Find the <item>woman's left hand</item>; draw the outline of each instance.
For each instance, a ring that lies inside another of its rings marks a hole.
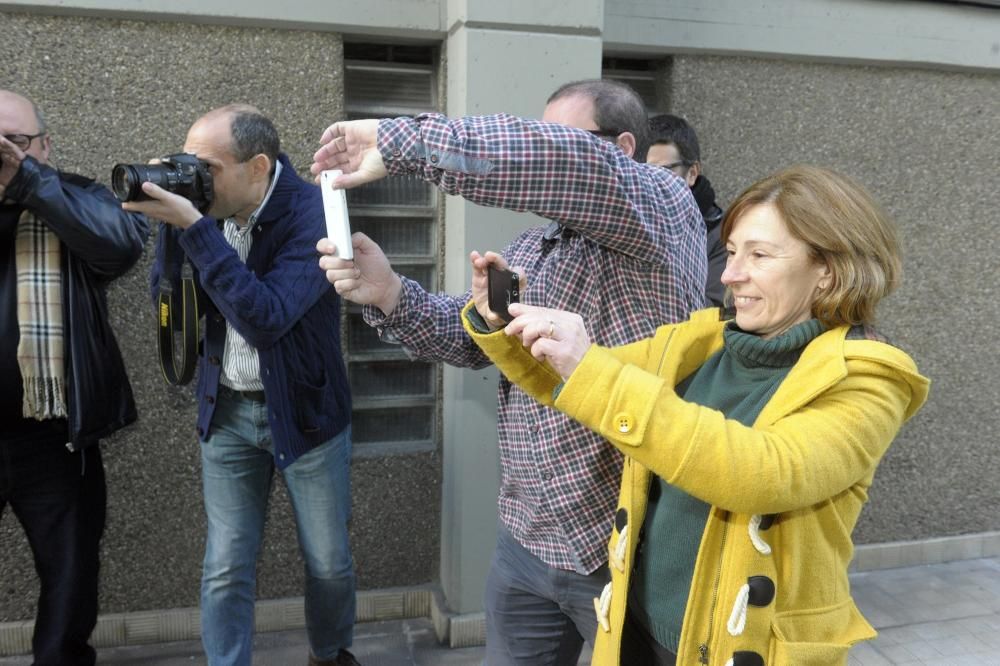
[[[523,345],[529,348],[533,356],[540,361],[546,361],[566,381],[578,365],[589,348],[591,343],[580,315],[566,311],[526,305],[518,303],[509,305],[509,311],[514,318],[504,329],[506,334],[519,336]]]

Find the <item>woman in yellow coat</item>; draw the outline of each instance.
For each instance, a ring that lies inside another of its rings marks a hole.
[[[847,569],[853,554],[852,534],[878,463],[901,426],[924,404],[929,386],[910,358],[870,328],[876,305],[898,283],[900,268],[894,228],[860,185],[832,171],[802,166],[789,168],[746,189],[729,210],[721,233],[730,255],[723,278],[736,312],[734,321],[721,321],[718,310],[697,311],[688,322],[661,327],[653,338],[610,350],[590,344],[586,323],[576,314],[512,304],[507,327],[486,306],[486,267],[505,264],[500,255],[473,253],[473,301],[464,312],[465,326],[510,381],[596,431],[626,455],[619,504],[609,545],[610,583],[594,606],[600,623],[592,664],[717,664],[721,666],[828,666],[846,663],[850,645],[876,635],[851,599]]]

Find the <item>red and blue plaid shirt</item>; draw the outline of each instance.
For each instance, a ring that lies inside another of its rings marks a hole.
[[[652,335],[657,325],[685,320],[690,311],[703,307],[706,276],[705,225],[686,183],[667,170],[635,162],[612,144],[582,130],[504,115],[452,119],[436,114],[380,121],[377,143],[390,175],[414,175],[477,204],[535,213],[561,224],[528,229],[502,251],[509,264],[524,269],[528,284],[521,294],[521,302],[580,313],[593,341],[604,346],[622,345]],[[553,409],[543,407],[502,377],[498,393],[498,434],[502,475],[499,499],[499,518],[519,542],[550,566],[587,574],[605,564],[622,465],[621,455],[598,435]],[[400,304],[388,317],[372,306],[365,307],[365,321],[378,328],[383,340],[401,343],[412,357],[478,369],[489,361],[463,330],[459,313],[471,295],[431,294],[404,277]]]

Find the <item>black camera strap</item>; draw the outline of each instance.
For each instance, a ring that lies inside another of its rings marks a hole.
[[[182,262],[179,295],[175,293],[174,286],[164,270],[159,281],[158,312],[158,344],[161,369],[165,380],[171,385],[181,385],[189,383],[193,377],[196,364],[199,333],[197,301],[193,269],[186,257]],[[176,315],[175,295],[179,296],[181,313],[181,355],[179,364],[175,354],[174,341],[174,319]],[[173,243],[168,240],[165,250],[166,267],[172,266]],[[161,234],[166,233],[167,229],[161,229]]]

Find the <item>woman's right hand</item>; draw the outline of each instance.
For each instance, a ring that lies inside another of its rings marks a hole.
[[[506,322],[488,307],[488,270],[491,265],[499,269],[509,269],[508,264],[504,257],[496,252],[488,251],[483,255],[476,251],[472,251],[469,256],[473,269],[471,291],[471,296],[477,311],[492,331],[498,330],[504,327]],[[526,286],[526,280],[522,271],[514,269],[519,275],[519,286],[522,293]]]
[[[505,334],[519,336],[523,345],[529,348],[532,354],[537,360],[547,362],[564,380],[568,380],[592,344],[580,315],[567,311],[519,304],[510,304],[508,310],[514,318],[505,328]]]

